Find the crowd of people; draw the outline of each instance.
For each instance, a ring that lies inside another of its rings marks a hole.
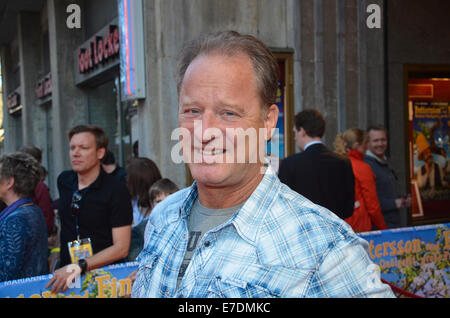
[[[58,175],[57,221],[49,204],[49,192],[43,181],[44,171],[39,162],[25,151],[3,156],[0,160],[0,198],[7,206],[0,214],[0,282],[53,272],[47,286],[54,293],[65,291],[76,276],[105,265],[136,260],[141,266],[133,275],[132,297],[393,297],[391,289],[381,282],[366,251],[367,243],[354,233],[399,225],[398,209],[409,204],[408,200],[395,194],[395,175],[386,158],[387,132],[383,127],[371,127],[367,133],[359,129],[350,129],[336,137],[334,151],[329,150],[321,141],[325,130],[325,118],[316,110],[306,109],[295,116],[295,140],[302,152],[282,160],[278,176],[264,161],[249,162],[249,158],[258,151],[258,146],[246,144],[245,162],[233,163],[187,163],[195,183],[181,190],[169,179],[163,178],[156,164],[148,158],[131,158],[124,169],[116,165],[113,154],[108,151],[108,138],[100,126],[75,126],[68,134],[71,169]],[[219,145],[214,136],[195,134],[194,120],[202,120],[204,129],[213,128],[224,132],[229,128],[265,128],[265,140],[272,138],[278,118],[278,108],[275,104],[278,86],[278,64],[268,47],[255,37],[228,30],[193,40],[181,51],[177,86],[179,97],[179,126],[191,132],[191,138],[200,138],[200,146],[192,141],[183,153],[200,153],[202,158],[223,158],[233,145]],[[207,150],[214,143],[215,151]]]
[[[42,165],[42,151],[34,146],[23,147],[17,152],[0,157],[0,199],[2,204],[0,216],[0,281],[5,281],[52,273],[65,274],[68,265],[86,258],[96,256],[89,264],[90,269],[117,262],[134,261],[143,248],[145,226],[152,209],[167,196],[177,191],[178,187],[169,179],[163,178],[156,164],[149,158],[135,156],[129,159],[125,169],[117,165],[114,154],[107,149],[108,138],[101,127],[80,125],[72,129],[69,134],[71,170],[62,172],[58,178],[59,199],[52,200],[49,189],[45,183],[47,172]],[[55,279],[54,291],[59,291],[62,280]]]
[[[113,152],[105,150],[103,155],[81,169],[63,172],[58,179],[58,187],[63,199],[52,200],[49,189],[45,183],[46,169],[41,165],[42,153],[37,147],[28,146],[13,154],[4,156],[0,162],[2,182],[11,182],[14,186],[0,195],[1,199],[8,209],[1,213],[2,226],[0,243],[3,251],[0,257],[2,281],[53,272],[59,267],[70,264],[73,260],[67,253],[61,253],[61,243],[65,245],[75,240],[74,233],[69,233],[69,221],[59,216],[74,214],[73,192],[80,180],[78,176],[94,166],[99,173],[93,182],[77,187],[81,195],[85,195],[83,211],[95,210],[99,217],[92,219],[86,215],[79,219],[80,233],[90,227],[98,227],[102,224],[107,224],[104,231],[96,229],[106,237],[111,228],[126,227],[131,219],[131,230],[128,254],[124,257],[101,263],[121,261],[135,261],[144,246],[145,226],[154,207],[167,196],[178,191],[177,185],[167,178],[163,178],[156,164],[150,158],[134,157],[129,159],[125,168],[117,166]],[[387,142],[387,131],[382,125],[372,126],[366,132],[355,127],[337,135],[334,144],[334,151],[329,150],[322,142],[326,124],[324,117],[318,110],[306,109],[295,116],[294,130],[296,143],[301,152],[291,156],[282,161],[278,175],[281,182],[313,202],[325,207],[347,222],[357,232],[400,227],[400,208],[410,206],[410,199],[398,195],[395,174],[386,158]],[[123,184],[117,192],[111,191],[112,196],[93,192],[91,199],[106,201],[93,203],[89,206],[89,198],[86,194],[99,177],[107,174],[115,180],[102,188]],[[92,134],[94,143],[101,139],[100,144],[95,144],[95,150],[106,148],[106,136],[101,128],[92,126],[77,126],[69,134],[70,141],[74,135]],[[95,241],[92,252],[96,253],[117,242],[120,236],[105,239],[104,245],[97,246],[99,240],[95,234],[90,234]],[[8,197],[9,193],[23,200],[33,199],[31,203],[12,206]],[[75,153],[75,141],[71,153],[72,163],[77,166],[83,157]],[[114,219],[129,209],[131,203],[132,216],[120,221]],[[44,223],[48,241],[44,243],[40,234]],[[48,257],[48,265],[36,253],[43,250]],[[22,189],[21,182],[25,178],[28,182],[24,186],[34,190],[32,195],[27,193],[28,188]],[[97,204],[105,207],[105,213],[98,212]],[[107,205],[109,200],[114,200],[118,204]],[[34,247],[39,242],[40,249],[32,248],[31,241]],[[117,221],[105,222],[109,217]],[[61,242],[61,227],[64,229]],[[85,141],[81,141],[80,152]],[[41,249],[48,244],[48,249]],[[63,206],[60,213],[59,204]]]
[[[386,128],[382,125],[370,126],[366,132],[358,128],[351,128],[342,133],[337,135],[334,141],[334,151],[329,150],[321,141],[325,131],[326,122],[323,116],[318,110],[306,109],[296,115],[294,130],[296,143],[302,152],[289,157],[282,162],[279,172],[280,180],[299,193],[317,204],[324,206],[351,225],[354,231],[359,232],[401,227],[401,208],[411,206],[411,200],[408,196],[399,194],[398,190],[397,177],[386,156],[388,135]]]

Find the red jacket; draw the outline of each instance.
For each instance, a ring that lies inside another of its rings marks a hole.
[[[355,208],[352,216],[344,220],[349,224],[350,224],[354,231],[359,232],[372,231],[372,225],[376,226],[378,230],[382,230],[387,229],[387,227],[382,214],[376,191],[375,176],[370,167],[367,163],[363,162],[363,155],[359,152],[354,150],[350,150],[349,154],[355,179]]]

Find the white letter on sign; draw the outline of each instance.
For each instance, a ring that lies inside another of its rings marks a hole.
[[[79,5],[75,4],[69,4],[66,9],[66,13],[70,13],[71,14],[67,17],[66,24],[69,29],[73,29],[75,28],[80,29],[81,27],[81,9]]]
[[[371,29],[376,28],[381,28],[381,9],[379,5],[375,4],[372,4],[368,6],[366,12],[368,13],[372,13],[368,16],[367,21],[367,27]]]

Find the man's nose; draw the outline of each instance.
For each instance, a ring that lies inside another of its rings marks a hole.
[[[214,113],[210,112],[205,112],[203,116],[202,117],[201,122],[197,124],[197,126],[195,130],[195,137],[200,141],[203,143],[207,143],[214,139],[215,139],[215,134],[211,134],[212,129],[219,129],[219,122],[217,117]],[[201,124],[201,130],[200,128],[198,124]]]
[[[79,149],[77,148],[73,148],[71,151],[72,156],[76,157],[80,155]]]

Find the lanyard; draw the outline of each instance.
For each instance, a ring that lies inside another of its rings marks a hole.
[[[73,209],[72,205],[73,203],[73,199],[75,192],[79,191],[78,192],[81,198],[80,199],[78,205],[79,203],[78,213],[76,214],[72,213],[75,219],[75,223],[77,238],[78,241],[80,241],[79,219],[78,217],[81,212],[81,203],[89,188],[89,185],[88,187],[81,190],[78,190],[78,180],[76,180],[72,194],[72,198],[71,209]]]
[[[0,214],[0,222],[4,220],[5,219],[19,207],[25,204],[31,203],[33,201],[29,198],[20,198],[20,199],[16,201],[4,209]]]
[[[76,228],[77,240],[80,241],[80,237],[79,228],[78,216],[75,216],[75,222]]]

